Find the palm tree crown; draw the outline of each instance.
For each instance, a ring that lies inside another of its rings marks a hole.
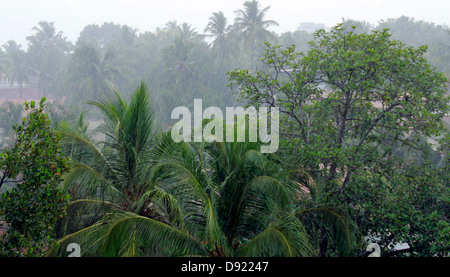
[[[270,36],[270,32],[266,29],[271,26],[278,26],[277,22],[273,20],[264,20],[267,11],[270,9],[270,5],[262,9],[261,10],[259,1],[253,0],[244,2],[244,10],[240,9],[236,11],[237,16],[234,24],[235,28],[240,31],[245,35],[245,40],[246,48],[250,50],[252,64],[256,49],[259,45],[261,41],[266,40]]]
[[[236,44],[232,37],[233,33],[233,29],[231,25],[228,25],[227,19],[222,11],[218,12],[215,12],[210,16],[209,21],[204,31],[208,33],[207,37],[212,37],[215,39],[211,42],[212,48],[217,58],[219,58],[218,62],[222,63],[226,62],[231,56],[237,52]]]

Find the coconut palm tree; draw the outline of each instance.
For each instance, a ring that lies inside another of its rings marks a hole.
[[[57,32],[53,22],[41,21],[39,24],[31,29],[35,32],[32,36],[27,37],[29,44],[28,52],[30,59],[30,64],[32,65],[38,76],[38,88],[44,97],[55,82],[59,72],[63,67],[66,58],[72,43],[67,41],[62,32]]]
[[[173,43],[162,50],[162,56],[161,65],[158,69],[159,81],[163,81],[163,89],[168,91],[167,97],[169,97],[167,103],[174,105],[186,105],[191,102],[193,98],[200,97],[204,91],[204,82],[203,78],[205,70],[205,66],[208,55],[206,44],[202,43],[195,39],[187,39],[189,31],[185,34],[183,39],[180,28],[180,35],[174,38]],[[169,110],[173,108],[169,106]]]
[[[88,44],[84,44],[78,47],[77,47],[72,56],[67,69],[66,83],[71,92],[70,99],[79,103],[80,99],[84,100],[111,96],[117,88],[115,81],[116,79],[120,79],[123,75],[116,63],[116,57],[113,51],[107,51],[103,54],[96,46]]]
[[[270,8],[270,6],[261,9],[258,1],[254,0],[244,2],[244,9],[240,9],[236,11],[236,16],[234,25],[237,31],[241,31],[245,38],[245,48],[250,50],[251,64],[253,65],[254,58],[256,50],[260,45],[261,47],[263,41],[268,39],[272,34],[266,29],[271,26],[278,26],[277,22],[273,20],[264,20],[266,13]]]
[[[215,37],[215,38],[212,44],[220,44],[225,38],[228,31],[230,30],[231,26],[227,24],[227,20],[223,12],[219,11],[220,12],[214,12],[211,17],[210,15],[209,21],[204,31],[210,33],[210,36]]]
[[[308,238],[303,226],[288,207],[288,190],[277,178],[260,174],[245,176],[244,171],[263,169],[265,163],[257,152],[249,148],[218,144],[210,145],[213,149],[207,150],[208,146],[195,146],[191,144],[175,144],[168,142],[159,151],[161,159],[152,170],[153,187],[148,189],[128,210],[111,205],[112,209],[92,225],[86,227],[63,238],[59,244],[66,245],[70,242],[78,242],[86,255],[101,256],[182,256],[187,255],[220,257],[225,256],[308,256],[312,253]],[[223,150],[237,153],[214,160],[209,154]],[[215,170],[214,166],[221,166],[222,162],[233,162],[228,167]],[[245,170],[239,172],[241,165]],[[233,169],[236,173],[226,172]]]
[[[71,172],[66,176],[64,185],[73,197],[67,216],[59,225],[59,247],[49,251],[49,255],[63,255],[68,244],[74,242],[80,244],[83,256],[183,256],[187,255],[214,256],[306,256],[312,253],[308,238],[302,224],[295,214],[291,200],[296,190],[278,167],[272,165],[267,158],[256,150],[256,143],[175,143],[168,134],[154,135],[145,84],[140,85],[128,104],[118,94],[115,100],[91,102],[104,113],[104,123],[99,129],[105,137],[104,142],[96,142],[85,127],[71,129],[67,126],[60,126],[58,133],[62,135],[65,150],[72,157],[74,164]]]
[[[75,128],[62,124],[58,127],[57,132],[61,135],[64,149],[74,162],[71,172],[66,176],[64,186],[72,196],[72,202],[69,208],[67,217],[60,223],[58,231],[63,238],[59,244],[63,246],[72,241],[76,241],[81,245],[84,255],[103,256],[143,255],[143,250],[136,246],[144,243],[143,239],[161,243],[162,237],[178,239],[183,248],[194,243],[190,248],[195,248],[195,243],[185,234],[176,228],[162,222],[158,217],[158,213],[149,205],[137,205],[144,202],[142,198],[155,189],[150,181],[148,168],[152,163],[150,156],[154,131],[153,118],[149,106],[148,92],[145,84],[141,83],[127,104],[117,93],[116,99],[93,102],[90,103],[100,109],[104,116],[104,122],[99,128],[99,134],[90,134],[84,123],[80,122],[79,126]],[[156,247],[162,254],[171,249],[177,250],[177,246],[167,244]],[[50,250],[52,254],[65,253],[65,247]],[[130,240],[123,238],[114,238],[122,231]],[[131,243],[128,249],[123,243]],[[125,247],[125,249],[116,249],[116,247]],[[104,141],[98,141],[102,136]]]
[[[218,12],[215,12],[210,16],[208,24],[204,30],[207,34],[206,37],[210,37],[214,38],[210,45],[212,45],[212,49],[219,61],[219,62],[223,62],[230,58],[232,54],[234,54],[237,52],[236,45],[231,38],[233,27],[227,23],[227,19],[222,11]]]
[[[202,37],[196,32],[196,28],[191,28],[193,27],[189,24],[185,22],[184,23],[178,26],[177,29],[178,32],[181,39],[181,40],[186,41],[190,41],[195,40]]]
[[[165,24],[164,29],[165,30],[169,32],[175,32],[177,31],[179,26],[176,20],[172,20],[174,21],[170,21]]]

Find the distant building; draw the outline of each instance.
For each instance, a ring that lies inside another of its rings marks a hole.
[[[300,26],[298,28],[299,31],[305,31],[309,33],[312,33],[320,29],[324,29],[325,28],[325,24],[321,23],[305,22],[301,23],[300,22]]]

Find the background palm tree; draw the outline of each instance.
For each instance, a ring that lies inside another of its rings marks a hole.
[[[174,43],[162,51],[165,59],[166,66],[161,73],[162,77],[167,80],[166,86],[175,92],[176,99],[183,99],[182,103],[178,102],[177,104],[186,104],[193,100],[193,94],[198,93],[201,82],[197,82],[201,79],[200,70],[201,70],[199,61],[195,56],[195,52],[196,48],[194,43],[189,41],[184,40],[179,37],[175,38]],[[197,80],[196,83],[192,80]]]
[[[212,45],[212,49],[215,55],[218,59],[219,63],[225,62],[230,59],[232,55],[237,53],[236,44],[232,39],[232,26],[227,24],[227,19],[222,11],[218,11],[220,12],[215,12],[210,16],[208,24],[204,30],[207,34],[206,37],[214,38],[210,45]]]
[[[264,46],[263,44],[264,40],[267,40],[272,34],[266,29],[271,26],[278,26],[277,22],[273,20],[264,20],[266,13],[270,8],[270,6],[261,9],[258,1],[254,0],[244,2],[244,9],[240,9],[236,11],[236,16],[234,25],[236,29],[242,32],[245,37],[245,48],[250,50],[251,65],[253,65],[254,57],[256,53],[257,48]]]
[[[142,82],[127,104],[118,94],[114,100],[91,102],[94,106],[98,107],[104,116],[104,122],[97,130],[105,137],[104,141],[97,141],[82,122],[74,129],[64,124],[60,125],[57,131],[62,137],[66,153],[71,156],[74,162],[72,170],[66,177],[64,186],[73,198],[67,216],[60,224],[58,231],[63,238],[59,244],[66,245],[73,240],[81,244],[85,256],[125,256],[165,254],[169,251],[178,251],[175,244],[162,244],[164,238],[169,241],[172,236],[183,247],[191,245],[191,250],[198,243],[191,241],[188,236],[172,226],[163,223],[155,209],[147,201],[148,193],[156,190],[149,181],[150,167],[153,163],[149,154],[152,148],[152,140],[154,129],[146,85]],[[65,247],[52,249],[53,253],[64,253]],[[158,249],[159,253],[154,253],[152,249]],[[152,242],[158,244],[157,246],[150,244]],[[179,253],[184,251],[179,248]]]
[[[177,29],[178,32],[180,36],[181,40],[185,41],[189,41],[197,39],[199,39],[201,36],[197,33],[196,28],[191,28],[193,27],[189,24],[185,22],[184,23],[178,26]]]
[[[65,82],[72,94],[70,97],[71,103],[79,103],[81,98],[86,101],[95,98],[110,97],[117,88],[115,80],[121,78],[122,73],[116,63],[116,58],[112,50],[105,53],[102,53],[95,45],[83,44],[76,49],[68,65],[66,78]]]
[[[30,57],[30,63],[37,74],[38,79],[37,80],[39,92],[44,96],[51,91],[52,86],[54,86],[59,73],[62,69],[72,45],[66,39],[61,31],[57,32],[53,22],[41,21],[38,25],[32,28],[35,33],[27,38],[29,45],[28,53]]]
[[[160,66],[154,74],[157,79],[152,82],[157,82],[161,91],[155,95],[158,100],[164,103],[162,111],[171,110],[179,105],[187,106],[192,103],[192,99],[201,97],[205,91],[205,86],[203,78],[208,71],[207,64],[209,53],[207,44],[199,38],[202,37],[189,25],[185,23],[174,28],[171,35],[172,39],[172,43],[168,45],[162,50],[161,57],[158,61]]]
[[[0,107],[0,119],[1,117],[0,126],[0,149],[12,147],[15,138],[13,126],[20,123],[21,121],[24,110],[22,105],[13,103],[9,101],[8,106],[4,106]]]

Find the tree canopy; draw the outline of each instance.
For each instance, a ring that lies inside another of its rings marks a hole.
[[[291,152],[288,157],[313,174],[314,178],[324,186],[324,202],[343,203],[353,214],[363,211],[360,192],[364,190],[373,197],[381,191],[392,190],[396,191],[412,179],[400,180],[402,170],[394,172],[400,176],[393,176],[392,166],[401,168],[405,165],[394,156],[394,147],[399,144],[408,149],[423,149],[417,142],[443,135],[442,118],[449,110],[449,99],[447,95],[446,76],[432,68],[424,57],[427,47],[412,47],[393,39],[387,30],[359,34],[338,26],[328,32],[323,30],[317,32],[306,53],[296,53],[294,47],[268,46],[261,70],[237,70],[230,72],[229,77],[241,99],[251,105],[280,107],[284,132],[285,151]],[[448,187],[442,179],[436,184],[448,194]],[[383,179],[387,187],[375,186]],[[382,199],[393,197],[388,192]],[[443,213],[439,211],[440,219],[446,218]],[[361,187],[361,182],[365,182],[365,188]],[[372,229],[365,232],[378,232]],[[374,186],[372,191],[367,188]]]

